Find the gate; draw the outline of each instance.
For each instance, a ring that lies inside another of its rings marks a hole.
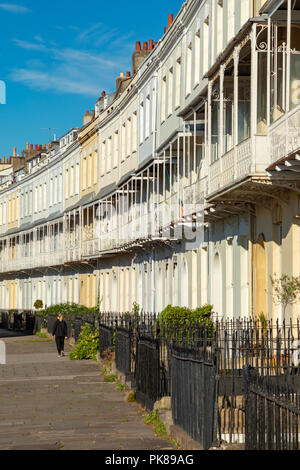
[[[25,329],[28,334],[33,334],[35,329],[35,313],[31,312],[27,312],[26,314],[25,321]]]
[[[23,330],[23,314],[21,313],[17,313],[17,312],[13,314],[13,331],[19,332]]]
[[[139,336],[137,339],[136,366],[136,395],[137,401],[147,408],[147,410],[152,411],[154,406],[154,403],[161,398],[160,375],[160,348],[159,341],[148,337]]]
[[[205,350],[197,349],[188,349],[177,345],[172,347],[171,357],[172,411],[174,424],[180,426],[184,431],[201,445],[206,451],[215,444],[217,439],[217,422],[218,418],[217,389],[218,379],[216,359],[213,353],[208,355]]]
[[[104,352],[108,349],[113,347],[114,345],[114,329],[105,326],[100,324],[99,327],[99,347],[100,357],[104,359]]]
[[[115,353],[116,366],[119,371],[123,373],[127,376],[130,376],[134,371],[132,365],[132,331],[130,330],[118,327],[116,330]]]

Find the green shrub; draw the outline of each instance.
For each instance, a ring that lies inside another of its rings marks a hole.
[[[70,321],[72,328],[74,328],[75,320],[76,316],[87,317],[99,311],[98,310],[97,307],[93,308],[89,308],[73,303],[66,303],[64,304],[59,304],[51,306],[36,313],[39,316],[43,318],[43,326],[46,327],[47,325],[47,319],[49,315],[53,315],[57,316],[60,313],[62,313],[66,321]]]
[[[183,307],[175,307],[168,305],[160,314],[158,317],[158,321],[156,327],[159,331],[161,335],[170,339],[183,337],[186,339],[193,339],[196,328],[198,336],[203,337],[211,338],[214,331],[214,326],[211,317],[213,313],[213,305],[205,305],[194,310]]]
[[[71,360],[96,360],[96,356],[99,351],[99,330],[95,330],[93,333],[91,326],[87,324],[82,327],[82,329],[78,341],[74,347],[70,355],[69,356]]]

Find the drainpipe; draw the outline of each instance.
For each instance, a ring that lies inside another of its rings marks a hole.
[[[156,265],[155,261],[156,261],[155,251],[153,249],[151,252],[151,257],[152,275],[152,290],[151,294],[153,298],[152,301],[152,313],[157,313],[156,310],[157,301],[156,296],[156,287],[155,289],[156,283],[156,270],[155,272]]]
[[[210,304],[212,304],[211,292],[211,284],[212,280],[210,278],[210,225],[211,227],[210,223],[207,229],[207,278],[208,282],[207,289],[207,302]]]
[[[153,87],[155,90],[153,96],[154,104],[153,108],[154,108],[155,115],[153,116],[152,114],[153,126],[153,152],[153,158],[157,157],[156,156],[157,140],[157,121],[158,123],[157,116],[157,90],[158,80],[158,76],[157,71],[154,75],[154,87]]]
[[[254,245],[255,223],[255,216],[251,214],[250,215],[250,245],[249,247],[250,251],[249,255],[250,267],[250,277],[249,281],[250,281],[249,291],[250,303],[249,301],[250,318],[254,318],[254,303],[255,299],[254,292],[254,273],[255,269],[254,262]]]

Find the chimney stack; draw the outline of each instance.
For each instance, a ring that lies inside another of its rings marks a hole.
[[[139,42],[136,42],[136,48],[132,58],[132,76],[134,76],[140,66],[144,61],[151,51],[151,49],[148,49],[148,43],[147,41],[143,43],[143,50],[141,47],[141,42],[137,41]]]
[[[168,17],[168,28],[172,25],[173,21],[173,14],[169,14]]]
[[[88,124],[92,121],[93,117],[93,113],[89,114],[91,113],[87,110],[83,118],[83,124],[84,126]]]

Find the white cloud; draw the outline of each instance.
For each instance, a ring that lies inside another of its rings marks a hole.
[[[42,37],[38,35],[37,36],[36,35],[34,39],[39,42],[43,43],[44,41]]]
[[[24,69],[13,69],[9,78],[13,81],[25,84],[31,88],[41,90],[54,90],[60,93],[67,93],[85,95],[93,96],[97,95],[98,89],[97,85],[93,83],[84,82],[76,77],[72,78],[61,73],[53,74],[36,70]]]
[[[89,49],[78,43],[78,48],[68,47],[61,47],[50,41],[41,43],[41,36],[35,36],[35,41],[14,39],[15,46],[30,52],[32,56],[26,58],[24,65],[12,70],[9,77],[12,81],[22,83],[31,88],[41,90],[50,90],[59,93],[79,94],[98,97],[102,90],[113,91],[115,87],[115,79],[121,71],[125,72],[130,69],[131,56],[126,43],[119,47],[105,47]],[[100,23],[82,32],[80,42],[86,42],[86,38],[100,27],[102,27]],[[117,42],[122,38],[112,30],[111,37]]]
[[[26,7],[20,5],[9,3],[1,3],[0,5],[0,9],[4,10],[9,12],[18,14],[19,13],[27,13],[31,11],[31,10]]]
[[[13,40],[18,47],[28,50],[37,51],[41,50],[45,50],[47,49],[43,44],[39,43],[33,43],[28,41],[18,40],[20,39],[15,39]]]

